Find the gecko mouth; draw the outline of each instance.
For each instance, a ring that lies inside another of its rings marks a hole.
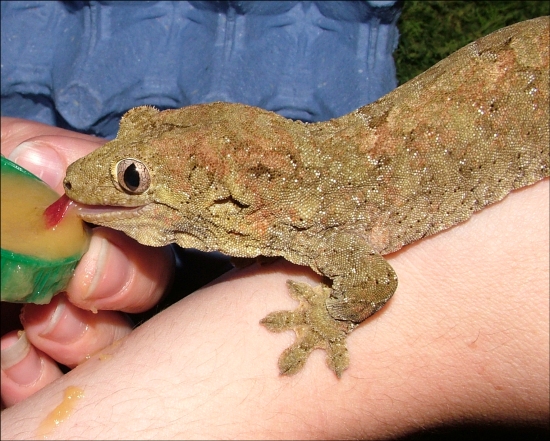
[[[99,206],[87,205],[71,201],[76,210],[77,216],[87,222],[93,223],[113,221],[132,218],[137,216],[144,210],[146,206],[131,207],[113,206]]]

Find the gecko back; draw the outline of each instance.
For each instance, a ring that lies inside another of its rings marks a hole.
[[[505,197],[510,191],[536,182],[549,175],[549,29],[550,17],[543,17],[504,28],[464,47],[419,76],[377,101],[341,118],[328,122],[324,128],[325,145],[330,149],[339,149],[356,158],[342,158],[347,164],[360,162],[361,183],[365,205],[362,209],[368,216],[364,226],[370,243],[378,251],[384,254],[397,250],[404,245],[468,219],[474,212]]]

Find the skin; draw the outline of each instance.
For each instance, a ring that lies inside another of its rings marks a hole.
[[[104,207],[83,209],[81,217],[90,222],[120,230],[146,245],[161,246],[169,243],[246,258],[281,256],[292,263],[307,266],[326,278],[320,286],[289,282],[290,295],[301,303],[295,311],[277,311],[261,321],[271,331],[295,330],[297,341],[280,356],[280,374],[293,374],[302,369],[311,351],[319,347],[327,351],[327,364],[339,378],[349,364],[346,336],[387,302],[397,288],[397,274],[382,255],[469,219],[473,213],[502,199],[513,190],[529,185],[549,176],[549,17],[542,17],[502,29],[463,48],[413,80],[374,103],[335,120],[311,125],[293,121],[261,109],[232,103],[214,103],[161,112],[149,107],[134,108],[123,117],[117,138],[69,167],[64,183],[66,194],[78,203]]]

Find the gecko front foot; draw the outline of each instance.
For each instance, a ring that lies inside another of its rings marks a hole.
[[[279,367],[281,375],[293,375],[302,368],[311,352],[319,347],[327,352],[327,365],[334,371],[338,379],[349,364],[349,359],[346,344],[346,336],[358,325],[352,322],[333,319],[329,314],[326,307],[326,301],[331,292],[331,288],[323,284],[313,287],[305,283],[300,283],[292,281],[287,282],[291,296],[301,303],[294,311],[279,311],[268,314],[260,323],[273,332],[282,332],[288,330],[294,330],[296,334],[296,342],[284,351],[279,358]]]

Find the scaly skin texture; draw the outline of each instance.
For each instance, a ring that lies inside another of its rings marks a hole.
[[[476,211],[505,197],[509,192],[549,176],[549,17],[543,17],[504,28],[463,48],[378,101],[329,122],[310,124],[292,121],[264,110],[239,104],[213,103],[160,112],[150,107],[133,108],[123,117],[117,138],[69,167],[65,181],[66,194],[81,204],[111,206],[105,211],[83,211],[84,220],[120,230],[146,245],[161,246],[172,242],[206,251],[217,250],[234,257],[281,256],[294,263],[308,266],[327,279],[319,287],[289,281],[290,292],[301,304],[295,311],[278,311],[261,320],[270,331],[296,330],[297,340],[279,359],[281,374],[292,374],[300,370],[313,348],[326,348],[328,364],[339,377],[349,364],[345,340],[348,333],[385,304],[397,288],[397,277],[382,255],[468,219]]]

